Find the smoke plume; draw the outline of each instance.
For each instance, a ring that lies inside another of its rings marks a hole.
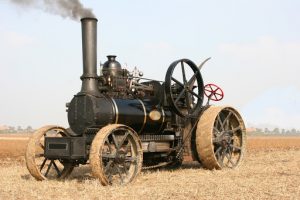
[[[92,9],[86,8],[84,7],[80,1],[81,0],[9,0],[13,3],[19,5],[17,6],[32,8],[37,8],[53,14],[59,15],[64,18],[69,18],[77,21],[84,17],[95,17],[95,16],[92,11]]]

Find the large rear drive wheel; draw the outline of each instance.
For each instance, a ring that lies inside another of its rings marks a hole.
[[[196,138],[196,149],[200,160],[204,167],[210,169],[234,168],[239,165],[243,157],[245,149],[245,142],[246,132],[244,123],[240,115],[234,108],[230,107],[223,107],[211,106],[203,112],[197,125]]]
[[[61,127],[57,126],[49,125],[50,126],[45,126],[39,129],[33,134],[29,140],[26,151],[25,158],[27,167],[30,173],[34,178],[38,180],[55,179],[62,179],[67,177],[72,171],[74,167],[73,167],[72,163],[69,163],[62,160],[54,159],[49,159],[44,156],[44,149],[45,151],[44,143],[45,137],[69,137],[69,135],[65,129]]]
[[[90,154],[90,162],[92,170],[92,174],[99,179],[102,185],[123,185],[128,183],[134,180],[141,170],[142,166],[143,158],[143,153],[142,149],[141,142],[136,132],[132,129],[124,125],[116,124],[112,124],[104,127],[98,132],[94,139],[92,143]]]

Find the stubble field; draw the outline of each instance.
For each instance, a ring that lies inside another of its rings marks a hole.
[[[89,166],[76,168],[70,177],[64,181],[47,181],[39,182],[29,175],[25,165],[24,156],[28,135],[0,135],[0,199],[300,199],[300,137],[248,137],[247,142],[247,153],[241,166],[233,170],[214,170],[212,171],[204,169],[197,163],[186,163],[180,168],[176,170],[161,170],[142,171],[135,182],[126,186],[103,187],[98,181],[91,177]]]

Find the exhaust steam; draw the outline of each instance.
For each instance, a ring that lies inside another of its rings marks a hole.
[[[9,1],[21,7],[36,8],[37,8],[49,13],[59,15],[64,18],[69,18],[73,20],[79,21],[81,18],[90,17],[94,18],[95,16],[90,8],[85,8],[82,3],[78,0],[11,0]]]

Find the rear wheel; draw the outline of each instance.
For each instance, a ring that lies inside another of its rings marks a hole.
[[[55,179],[62,179],[67,177],[72,171],[74,167],[73,167],[72,163],[69,163],[63,160],[57,159],[49,159],[44,156],[44,149],[45,151],[44,143],[45,137],[69,137],[69,135],[65,129],[61,127],[49,125],[50,126],[45,126],[39,129],[33,134],[29,140],[26,151],[25,158],[27,167],[30,173],[34,178],[38,180]]]
[[[200,160],[204,167],[211,169],[233,168],[237,167],[240,163],[243,157],[245,149],[245,139],[246,135],[245,126],[243,121],[240,115],[234,108],[228,107],[222,107],[212,106],[203,112],[197,125],[196,138],[196,149]]]
[[[136,176],[140,173],[142,166],[143,157],[143,153],[140,140],[136,132],[130,128],[124,125],[116,124],[112,124],[104,127],[98,132],[94,139],[92,143],[90,154],[90,162],[92,170],[92,174],[99,179],[102,185],[123,185],[128,183],[134,180]]]

